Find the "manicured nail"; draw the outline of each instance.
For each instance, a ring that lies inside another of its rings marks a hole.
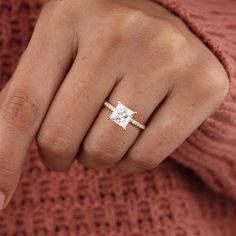
[[[5,194],[4,193],[0,191],[0,211],[3,210],[5,201]]]

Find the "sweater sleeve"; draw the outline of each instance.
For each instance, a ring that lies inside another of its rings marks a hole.
[[[172,158],[195,171],[202,179],[216,191],[228,195],[236,200],[236,1],[228,0],[155,0],[157,3],[161,4],[180,17],[188,26],[210,49],[222,63],[228,74],[230,82],[230,90],[219,109],[212,115],[178,148],[170,155]]]

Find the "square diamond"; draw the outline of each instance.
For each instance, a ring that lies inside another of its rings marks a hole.
[[[125,130],[128,124],[132,118],[134,116],[135,112],[128,108],[120,102],[118,102],[118,104],[114,109],[110,117],[109,117],[111,120],[119,125]]]

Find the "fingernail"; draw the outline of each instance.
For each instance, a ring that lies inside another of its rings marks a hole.
[[[5,201],[5,194],[4,193],[0,191],[0,211],[3,210]]]

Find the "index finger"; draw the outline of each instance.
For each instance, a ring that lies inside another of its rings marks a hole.
[[[4,208],[9,201],[17,185],[22,170],[22,166],[26,155],[37,132],[60,83],[64,77],[70,65],[72,58],[71,34],[69,31],[65,32],[65,27],[58,23],[58,16],[54,14],[50,15],[48,7],[43,12],[37,24],[31,40],[21,59],[19,64],[10,82],[1,102],[0,113],[0,209]]]

